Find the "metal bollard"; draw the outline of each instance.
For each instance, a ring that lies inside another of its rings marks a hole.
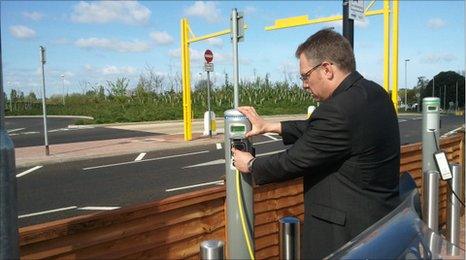
[[[448,208],[447,219],[447,237],[449,241],[453,244],[458,246],[460,242],[459,238],[460,228],[460,203],[453,193],[449,192],[447,194],[450,205]],[[451,164],[451,170],[452,174],[451,185],[452,190],[456,193],[459,198],[461,195],[461,166],[458,164]],[[453,248],[452,255],[456,255],[460,253],[457,252],[457,248]]]
[[[202,242],[200,247],[201,255],[201,259],[208,260],[218,259],[223,260],[224,258],[224,242],[220,240],[207,240]]]
[[[423,194],[425,204],[424,207],[425,210],[422,215],[426,218],[425,221],[430,229],[431,229],[435,232],[438,232],[438,222],[439,200],[439,171],[430,171],[425,172],[424,177],[427,179],[424,181],[424,185],[428,185],[423,190],[427,193]]]
[[[288,260],[295,259],[300,259],[300,219],[293,217],[284,217],[279,220],[280,224],[280,259],[284,259]]]

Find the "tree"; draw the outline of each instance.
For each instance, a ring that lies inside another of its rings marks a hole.
[[[140,94],[141,93],[150,94],[158,92],[163,92],[163,88],[164,76],[159,74],[155,71],[153,67],[152,67],[148,65],[145,68],[145,72],[140,74],[136,89],[139,89]]]
[[[128,79],[124,77],[120,78],[117,78],[115,82],[109,81],[107,81],[108,89],[110,93],[110,97],[112,98],[120,104],[122,109],[124,110],[125,106],[125,101],[127,100],[127,96],[126,95],[128,90],[129,80],[129,79]]]
[[[207,83],[208,83],[207,79],[202,79],[196,82],[195,87],[194,87],[196,91],[200,91],[204,92],[207,91]],[[210,85],[212,88],[213,84],[212,81],[210,81]]]
[[[16,103],[18,99],[18,95],[16,90],[15,89],[11,89],[10,93],[10,97],[9,102],[10,111],[13,111],[13,104],[17,104]]]
[[[458,102],[459,107],[464,107],[464,93],[465,87],[464,85],[465,81],[465,77],[461,75],[456,72],[450,71],[445,71],[438,74],[434,76],[435,80],[435,89],[433,80],[429,80],[429,82],[423,88],[421,92],[421,102],[424,97],[432,97],[432,90],[434,87],[434,96],[440,98],[440,104],[442,108],[448,108],[449,102],[456,102],[456,85],[458,82]],[[421,83],[426,83],[422,81]],[[418,82],[419,85],[419,79]]]
[[[109,88],[110,94],[111,95],[115,97],[123,97],[126,95],[128,88],[129,83],[129,79],[128,79],[124,77],[122,78],[117,78],[115,82],[109,81],[107,81],[107,84]]]
[[[225,78],[224,83],[224,87],[227,88],[230,86],[229,78],[228,73],[224,72]]]

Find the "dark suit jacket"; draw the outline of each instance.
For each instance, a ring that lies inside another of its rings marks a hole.
[[[304,202],[305,212],[302,249],[302,259],[323,258],[347,242],[395,208],[399,202],[398,189],[400,158],[400,146],[398,121],[394,108],[386,91],[374,82],[366,80],[357,72],[353,72],[345,78],[329,99],[321,103],[308,120],[282,122],[282,135],[284,144],[294,144],[283,153],[257,158],[251,167],[256,185],[286,180],[302,176],[304,185]]]

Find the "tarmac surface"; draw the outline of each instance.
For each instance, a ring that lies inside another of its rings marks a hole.
[[[142,152],[146,152],[177,149],[186,147],[199,146],[223,142],[223,119],[217,119],[217,134],[211,137],[203,135],[203,120],[197,119],[192,122],[192,141],[184,141],[184,129],[182,120],[174,121],[167,121],[136,123],[107,124],[105,128],[112,128],[153,133],[146,136],[81,142],[68,143],[49,145],[50,154],[45,156],[45,146],[41,146],[19,147],[15,149],[16,167],[26,167],[33,166],[39,163],[44,164],[50,164],[80,160],[85,159],[105,157]],[[300,115],[264,116],[265,119],[271,122],[279,122],[285,120],[293,120],[306,119],[306,114]]]

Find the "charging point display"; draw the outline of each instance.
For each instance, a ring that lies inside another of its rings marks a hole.
[[[249,152],[254,156],[255,152],[254,148],[250,139],[245,136],[251,129],[251,123],[243,114],[236,109],[225,110],[225,141],[224,145],[225,149],[225,164],[227,192],[227,238],[229,257],[231,259],[251,259],[254,250],[253,241],[254,236],[253,233],[254,224],[253,219],[253,198],[252,177],[250,173],[244,174],[239,172],[233,164],[233,155],[231,151],[233,147],[239,150]]]

